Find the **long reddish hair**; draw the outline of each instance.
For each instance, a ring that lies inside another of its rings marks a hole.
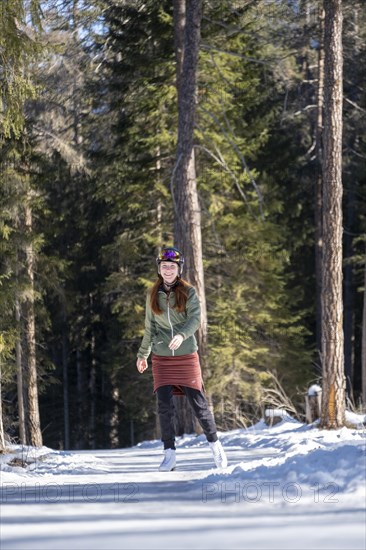
[[[189,288],[193,286],[185,280],[179,277],[179,282],[174,288],[176,304],[174,309],[179,312],[184,312],[186,307],[188,296]],[[158,300],[158,291],[163,281],[162,275],[159,275],[151,290],[150,299],[150,303],[153,313],[158,315],[164,312],[160,307]]]

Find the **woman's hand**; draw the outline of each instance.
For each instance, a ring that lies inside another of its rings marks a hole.
[[[183,341],[183,336],[180,334],[175,335],[173,338],[170,342],[168,347],[172,350],[176,350],[179,348]]]
[[[138,371],[141,373],[143,373],[148,367],[147,360],[142,358],[137,358],[136,366]]]

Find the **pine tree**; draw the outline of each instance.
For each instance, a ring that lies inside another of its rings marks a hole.
[[[16,335],[12,340],[13,346],[15,341],[16,366],[13,362],[14,355],[10,354],[7,360],[11,369],[16,373],[18,380],[18,397],[20,430],[22,442],[42,446],[39,414],[38,395],[38,379],[36,355],[35,316],[34,260],[38,246],[32,225],[32,212],[34,201],[34,195],[31,183],[30,168],[27,143],[23,137],[21,142],[8,141],[4,147],[1,164],[1,193],[4,207],[3,216],[6,239],[3,243],[3,259],[4,291],[2,297],[2,318],[4,328]]]
[[[4,139],[13,135],[20,137],[24,123],[24,102],[30,97],[35,97],[36,88],[29,68],[30,62],[41,49],[37,36],[40,30],[40,21],[39,0],[33,0],[26,3],[22,0],[3,0],[0,4],[0,38],[1,60],[0,87],[0,138]]]
[[[24,126],[24,103],[28,97],[34,97],[36,89],[29,70],[29,62],[34,59],[40,48],[36,34],[40,29],[39,4],[38,0],[31,0],[26,6],[22,0],[4,0],[0,6],[0,45],[1,53],[0,98],[0,143],[12,136],[20,137]],[[36,414],[38,405],[36,393],[36,380],[29,390],[33,392],[32,407],[35,413],[32,431],[36,445],[41,443],[38,418]],[[6,211],[5,217],[0,220],[1,228],[1,237],[8,241],[12,230],[12,221],[8,216]],[[6,355],[9,350],[6,337],[3,345]],[[6,264],[6,280],[11,276],[8,271],[9,264]],[[4,183],[3,177],[1,177],[0,184],[2,192]],[[3,429],[3,423],[1,419],[1,429]]]

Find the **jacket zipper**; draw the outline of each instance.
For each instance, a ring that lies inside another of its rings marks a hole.
[[[167,294],[167,309],[168,319],[171,329],[171,334],[172,338],[174,337],[174,333],[173,328],[170,317],[170,313],[169,300],[170,294],[171,293]],[[174,350],[172,350],[172,354],[174,357]]]

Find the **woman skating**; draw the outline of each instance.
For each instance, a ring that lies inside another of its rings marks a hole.
[[[172,471],[176,464],[173,394],[186,396],[205,434],[211,448],[216,466],[221,469],[227,467],[227,460],[222,446],[217,437],[217,428],[203,391],[203,384],[195,334],[200,325],[200,305],[195,289],[181,277],[184,261],[182,254],[176,247],[164,247],[156,260],[158,272],[158,278],[151,291],[147,294],[144,336],[137,355],[137,369],[142,374],[147,368],[147,358],[152,350],[152,366],[154,387],[158,400],[158,411],[165,456],[159,468],[160,471]]]

